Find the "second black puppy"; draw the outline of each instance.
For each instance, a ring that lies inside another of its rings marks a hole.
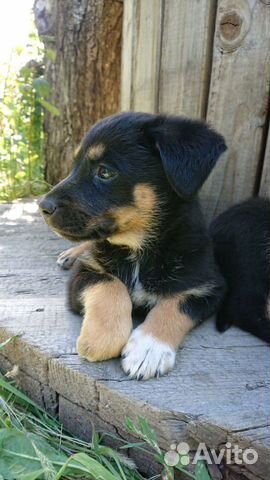
[[[54,188],[40,203],[42,213],[49,225],[61,235],[68,239],[88,242],[60,256],[60,262],[70,262],[83,253],[83,258],[76,262],[71,275],[69,291],[71,309],[84,313],[83,324],[77,346],[79,354],[90,361],[103,360],[122,355],[122,365],[125,372],[132,378],[144,379],[164,374],[174,367],[176,350],[189,330],[216,312],[224,293],[224,282],[215,264],[211,240],[204,223],[197,197],[197,193],[226,147],[222,137],[203,123],[182,118],[133,113],[123,113],[103,120],[94,126],[84,139],[75,160],[74,169],[68,177]],[[132,308],[143,307],[148,311],[145,321],[132,332]]]
[[[214,220],[211,225],[210,230],[213,237],[215,254],[222,273],[227,281],[228,287],[227,293],[217,315],[217,328],[222,332],[234,324],[270,343],[270,199],[252,198],[230,208]]]

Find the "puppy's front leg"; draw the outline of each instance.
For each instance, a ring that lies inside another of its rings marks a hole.
[[[131,314],[132,308],[132,304],[126,287],[119,279],[112,277],[108,279],[85,287],[81,296],[84,309],[84,317],[80,335],[77,341],[77,348],[79,355],[90,361],[100,361],[105,360],[119,356],[129,337],[132,327],[132,318]]]
[[[62,268],[66,270],[71,268],[75,261],[82,255],[86,253],[90,253],[91,251],[91,247],[93,242],[89,241],[87,241],[80,244],[78,245],[65,250],[60,254],[59,255],[57,259],[57,264]]]
[[[147,379],[156,376],[164,375],[173,368],[175,361],[176,351],[187,333],[193,328],[195,324],[190,316],[181,309],[181,299],[177,298],[163,299],[150,311],[142,325],[135,329],[122,353],[122,366],[124,370],[130,378]]]

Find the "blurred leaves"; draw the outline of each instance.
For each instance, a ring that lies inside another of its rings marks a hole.
[[[43,98],[39,98],[37,99],[40,104],[52,114],[59,117],[60,113],[59,109],[44,99]]]
[[[49,84],[45,78],[43,77],[37,77],[39,78],[34,78],[32,82],[32,86],[35,90],[37,94],[38,95],[42,98],[47,98],[50,92],[50,88]]]
[[[52,49],[46,48],[44,51],[44,56],[45,54],[46,58],[52,61],[54,61],[56,58],[56,51]]]
[[[55,52],[44,48],[37,36],[36,32],[32,32],[29,36],[29,42],[26,48],[17,47],[13,52],[7,69],[0,68],[0,201],[12,200],[16,198],[41,194],[47,190],[48,186],[44,180],[43,138],[44,139],[43,129],[44,111],[46,110],[53,115],[59,115],[60,113],[56,106],[52,105],[49,100],[50,92],[50,86],[44,76],[44,67],[43,60],[45,55],[53,62],[55,58]],[[26,64],[18,68],[20,57],[29,58]]]

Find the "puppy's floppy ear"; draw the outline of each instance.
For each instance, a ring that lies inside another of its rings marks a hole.
[[[215,165],[219,157],[227,148],[223,137],[209,127],[204,122],[191,120],[181,117],[173,117],[157,116],[145,124],[145,133],[147,137],[158,149],[167,178],[172,187],[180,196],[187,197],[194,195],[202,185]]]

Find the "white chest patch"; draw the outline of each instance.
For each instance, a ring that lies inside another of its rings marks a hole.
[[[157,302],[158,300],[158,295],[145,291],[145,290],[139,279],[140,267],[140,266],[139,262],[136,262],[132,278],[132,283],[131,298],[134,305],[138,307],[141,306],[153,307]]]

